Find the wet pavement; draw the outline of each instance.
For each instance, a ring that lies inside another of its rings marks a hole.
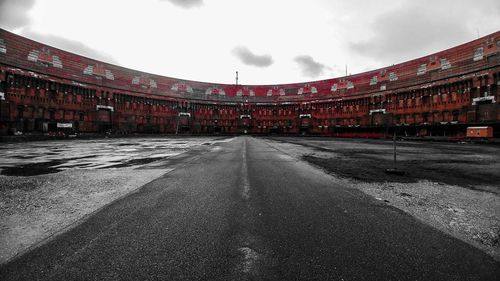
[[[11,143],[2,145],[0,149],[0,174],[10,176],[31,176],[57,172],[69,169],[99,169],[131,167],[150,163],[180,154],[197,145],[210,144],[213,138],[180,138],[176,139],[162,138],[125,138],[123,139],[79,140],[69,141],[46,141],[23,143]]]
[[[0,280],[340,280],[499,280],[500,263],[479,250],[423,223],[403,212],[354,189],[345,187],[342,183],[320,169],[288,154],[265,139],[239,137],[218,144],[204,153],[195,153],[183,159],[184,165],[145,185],[138,191],[107,206],[67,232],[0,267]],[[114,165],[110,160],[103,165]]]

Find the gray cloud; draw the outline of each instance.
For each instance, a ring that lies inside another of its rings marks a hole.
[[[59,36],[39,33],[34,31],[30,28],[31,22],[28,16],[29,10],[33,7],[35,0],[0,0],[0,26],[9,29],[13,29],[22,28],[21,35],[43,43],[52,46],[59,48],[66,51],[72,52],[95,59],[104,61],[109,63],[118,64],[118,63],[113,57],[109,55],[94,49],[80,42],[64,38]]]
[[[203,5],[203,0],[160,0],[162,1],[166,1],[170,2],[175,5],[184,8],[189,8],[198,7],[202,5]]]
[[[94,59],[114,64],[118,64],[118,62],[110,55],[103,52],[99,51],[80,42],[64,38],[59,36],[47,34],[41,34],[33,31],[29,29],[24,29],[21,34],[21,35],[40,42],[63,50],[71,52],[88,57]]]
[[[496,1],[484,0],[490,3],[489,7],[481,2],[465,0],[463,4],[452,0],[434,1],[420,0],[422,1],[408,1],[396,8],[377,17],[370,26],[374,35],[368,39],[350,43],[349,47],[355,52],[361,55],[372,58],[385,64],[397,63],[451,47],[470,40],[476,38],[476,29],[481,27],[480,22],[473,22],[477,19],[485,20],[486,18],[498,21],[500,6]]]
[[[274,61],[270,55],[256,55],[250,51],[247,47],[242,46],[238,46],[233,49],[233,54],[241,60],[244,64],[249,65],[260,67],[267,67],[273,64]]]
[[[323,74],[326,69],[331,69],[326,66],[314,60],[311,56],[307,55],[302,55],[295,57],[294,60],[299,66],[301,68],[302,74],[308,77],[314,78],[319,76]]]
[[[8,29],[14,29],[23,27],[30,24],[30,20],[28,16],[28,11],[33,7],[35,0],[0,0],[0,27]]]

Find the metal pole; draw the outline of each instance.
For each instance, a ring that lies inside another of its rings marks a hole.
[[[177,136],[178,132],[179,124],[179,119],[180,119],[178,115],[176,117],[176,129],[175,133]]]
[[[393,138],[393,169],[395,170],[397,169],[397,165],[396,150],[396,131],[394,131]]]

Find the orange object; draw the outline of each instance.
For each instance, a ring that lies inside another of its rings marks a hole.
[[[467,130],[467,137],[470,138],[492,138],[493,136],[493,128],[491,127],[484,126],[482,127],[468,127]]]

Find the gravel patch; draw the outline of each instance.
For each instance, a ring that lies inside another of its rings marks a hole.
[[[119,198],[136,190],[143,185],[167,172],[165,169],[143,169],[124,168],[107,170],[91,169],[72,169],[53,174],[45,174],[28,177],[6,176],[0,176],[0,182],[2,186],[0,190],[0,235],[0,263],[6,262],[16,255],[25,251],[34,245],[50,237],[71,225],[87,215]]]
[[[485,251],[496,259],[500,261],[500,246],[499,242],[500,230],[500,197],[490,193],[472,190],[458,186],[449,185],[426,181],[422,181],[415,183],[367,183],[350,181],[347,186],[356,188],[374,197],[400,209],[444,232],[448,233]]]

